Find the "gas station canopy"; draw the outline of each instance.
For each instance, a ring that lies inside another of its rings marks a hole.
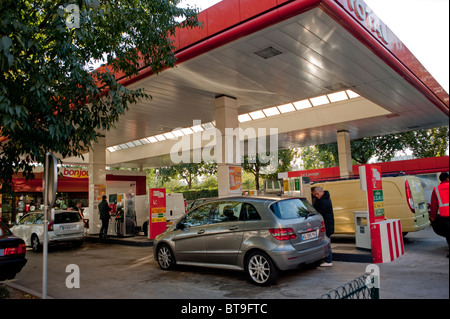
[[[189,30],[179,30],[173,40],[176,47],[177,66],[155,75],[148,69],[144,69],[134,78],[124,78],[120,81],[129,88],[144,88],[153,99],[130,106],[130,110],[121,118],[114,129],[106,133],[107,166],[154,167],[168,164],[168,154],[175,141],[171,138],[212,128],[215,120],[214,100],[221,95],[237,99],[240,127],[266,128],[275,127],[279,129],[279,147],[285,148],[336,142],[336,132],[343,130],[348,131],[351,139],[388,134],[448,125],[449,109],[449,96],[412,54],[362,0],[224,0],[198,14],[204,28]],[[80,160],[66,159],[65,163],[76,163]]]

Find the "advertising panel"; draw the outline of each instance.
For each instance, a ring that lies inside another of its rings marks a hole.
[[[166,189],[162,188],[154,188],[149,190],[149,231],[148,233],[149,239],[155,239],[155,237],[163,232],[166,228]]]
[[[233,193],[242,194],[242,168],[239,166],[229,166],[229,189],[230,193]]]

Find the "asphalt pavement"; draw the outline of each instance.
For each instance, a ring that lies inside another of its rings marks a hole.
[[[370,262],[366,259],[368,252],[356,249],[353,236],[333,236],[332,245],[335,256],[332,267],[303,268],[281,273],[277,283],[269,287],[258,287],[250,283],[243,272],[194,267],[179,267],[172,271],[161,271],[153,258],[153,248],[146,238],[123,239],[124,243],[116,240],[109,243],[99,243],[94,240],[88,241],[80,248],[74,248],[69,245],[49,247],[47,293],[49,298],[64,299],[164,299],[193,300],[197,299],[220,300],[234,299],[257,300],[288,299],[316,299],[329,292],[364,274]],[[380,273],[380,299],[449,299],[449,269],[448,248],[445,239],[434,234],[431,227],[418,232],[409,234],[404,238],[405,254],[393,262],[378,265]],[[28,249],[27,254],[28,262],[21,272],[12,280],[3,283],[39,296],[42,290],[42,253],[35,253]]]

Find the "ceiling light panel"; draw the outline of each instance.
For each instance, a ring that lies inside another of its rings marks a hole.
[[[200,125],[194,125],[196,126],[192,126],[191,129],[194,130],[192,131],[196,133],[204,131],[203,127]]]
[[[311,98],[310,101],[313,106],[318,106],[323,105],[331,103],[330,102],[327,97],[327,96],[323,95],[325,96],[314,97],[316,98]]]
[[[191,128],[184,128],[180,130],[182,131],[182,133],[186,135],[192,134],[194,133]]]
[[[356,93],[351,90],[348,90],[346,91],[350,99],[359,97],[360,95]]]
[[[169,133],[165,133],[163,134],[165,138],[170,139],[176,139],[176,136],[171,132],[167,132]]]
[[[264,113],[260,110],[258,111],[257,111],[249,113],[250,117],[254,120],[261,119],[266,117]]]
[[[280,112],[277,107],[270,107],[272,108],[268,108],[263,110],[264,114],[268,117],[278,115],[280,114]]]
[[[184,136],[184,133],[180,130],[176,130],[172,131],[172,134],[176,137],[180,137]]]
[[[156,143],[159,141],[153,136],[151,137],[146,138],[152,143]]]
[[[133,142],[127,142],[126,145],[130,148],[132,148],[136,146]]]
[[[167,139],[163,136],[165,135],[160,134],[158,135],[155,136],[155,138],[159,141],[163,141]]]
[[[293,105],[295,106],[296,110],[300,110],[310,108],[312,107],[312,105],[309,100],[301,100],[303,101],[294,102]]]
[[[241,123],[251,121],[252,119],[249,114],[243,114],[238,116],[238,121]]]
[[[279,111],[282,113],[286,113],[291,112],[296,110],[293,104],[291,103],[287,104],[286,104],[278,106]]]
[[[205,130],[215,129],[213,128],[215,128],[213,124],[210,122],[208,123],[206,123],[202,125]]]
[[[348,97],[345,91],[340,91],[342,92],[338,92],[330,94],[327,95],[331,103],[336,102],[347,100],[348,100]]]

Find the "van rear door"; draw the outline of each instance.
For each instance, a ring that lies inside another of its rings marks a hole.
[[[427,223],[429,218],[428,213],[428,208],[427,203],[426,196],[421,183],[417,177],[411,176],[406,177],[405,185],[406,195],[408,203],[410,209],[416,216],[417,224],[420,225]]]

